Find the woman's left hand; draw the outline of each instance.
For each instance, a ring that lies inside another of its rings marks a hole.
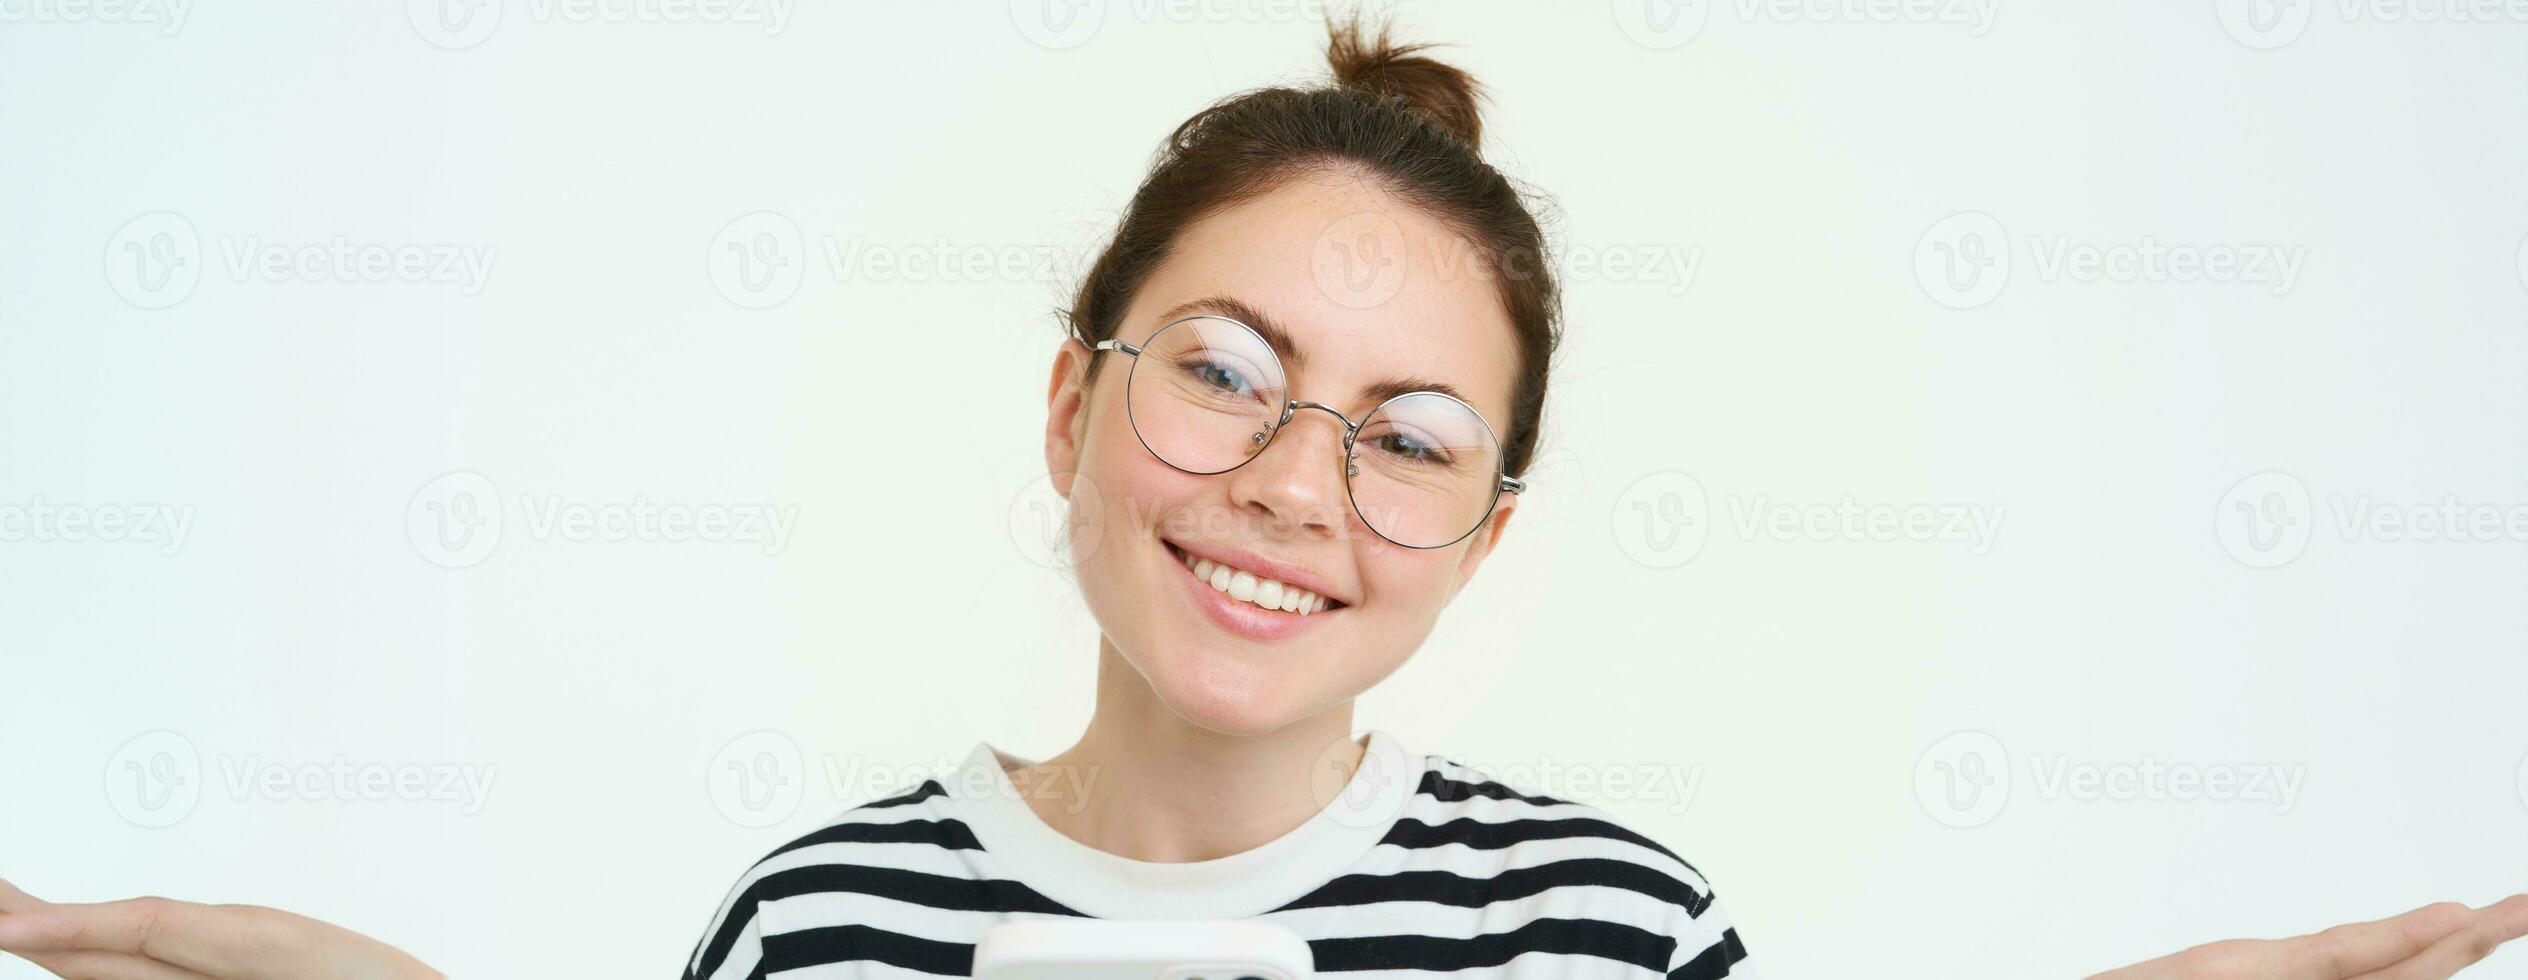
[[[2428,906],[2389,919],[2342,925],[2309,935],[2279,940],[2232,940],[2195,947],[2176,954],[2097,975],[2090,980],[2445,980],[2486,957],[2502,944],[2528,934],[2528,893],[2475,910],[2454,902]]]
[[[443,980],[441,974],[402,951],[370,937],[317,920],[271,908],[241,905],[209,905],[150,897],[91,904],[58,904],[37,899],[0,880],[0,947],[62,977],[90,980],[300,980],[307,978],[353,978],[357,980]]]

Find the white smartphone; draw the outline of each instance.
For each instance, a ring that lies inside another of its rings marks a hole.
[[[1310,980],[1314,958],[1305,942],[1283,927],[1253,921],[1041,919],[1006,923],[990,928],[976,948],[973,975],[978,980]]]

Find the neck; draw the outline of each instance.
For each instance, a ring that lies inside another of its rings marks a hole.
[[[1349,702],[1261,735],[1233,735],[1202,728],[1173,712],[1111,644],[1101,641],[1096,705],[1092,720],[1078,742],[1062,753],[1013,774],[1014,783],[1042,788],[1024,794],[1037,816],[1059,833],[1099,850],[1139,861],[1174,863],[1210,860],[1251,850],[1291,832],[1324,809],[1360,765],[1366,748],[1351,738],[1352,706]]]

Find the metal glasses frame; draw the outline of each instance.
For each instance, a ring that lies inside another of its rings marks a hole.
[[[1407,549],[1430,550],[1454,546],[1484,525],[1481,518],[1454,539],[1439,544],[1417,545],[1397,541],[1368,521],[1357,500],[1352,479],[1357,476],[1357,454],[1355,443],[1361,426],[1338,409],[1316,401],[1287,399],[1270,433],[1257,433],[1256,451],[1232,467],[1207,473],[1178,466],[1150,445],[1130,411],[1130,376],[1128,372],[1126,389],[1127,415],[1141,444],[1152,456],[1173,469],[1195,475],[1219,475],[1236,470],[1262,454],[1300,409],[1316,409],[1334,416],[1346,429],[1343,444],[1346,498],[1365,525],[1382,539]],[[1151,339],[1174,327],[1193,320],[1216,320],[1236,327],[1257,339],[1257,347],[1273,358],[1275,371],[1287,382],[1287,373],[1278,356],[1256,331],[1239,320],[1215,314],[1198,314],[1167,322],[1150,334]],[[1391,403],[1417,396],[1436,396],[1457,403],[1482,425],[1495,447],[1501,446],[1498,434],[1481,412],[1457,397],[1441,391],[1419,390],[1392,396],[1372,408],[1363,418],[1373,417]],[[1488,516],[1502,493],[1521,494],[1529,484],[1503,472],[1503,459],[1497,450],[1494,456],[1496,483],[1483,511]],[[1112,338],[1096,342],[1093,351],[1120,353],[1133,358],[1133,369],[1137,370],[1143,347]]]

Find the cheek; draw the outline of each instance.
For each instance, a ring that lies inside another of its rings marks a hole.
[[[1376,615],[1366,617],[1381,638],[1392,640],[1391,645],[1400,647],[1407,653],[1416,648],[1452,598],[1460,551],[1456,548],[1433,551],[1409,551],[1378,541],[1368,547],[1358,558],[1363,575],[1366,602],[1362,610]]]

